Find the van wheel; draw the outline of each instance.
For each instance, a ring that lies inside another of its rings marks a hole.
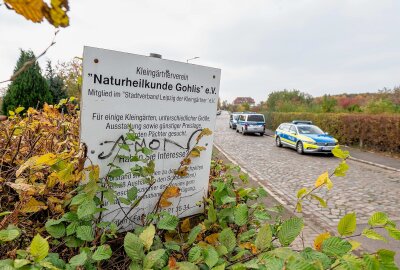
[[[264,136],[264,133],[260,133],[260,136]]]
[[[277,136],[276,139],[276,146],[278,147],[282,147],[282,144],[279,136]]]
[[[296,146],[297,153],[301,154],[305,154],[304,153],[303,143],[300,141],[299,141]]]

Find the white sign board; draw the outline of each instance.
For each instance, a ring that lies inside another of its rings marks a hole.
[[[140,138],[139,144],[132,144],[130,148],[146,146],[154,151],[150,156],[155,162],[155,171],[154,175],[156,182],[146,194],[139,206],[129,213],[129,219],[124,218],[131,206],[122,204],[123,210],[116,203],[107,205],[108,211],[103,214],[103,220],[123,223],[122,230],[130,229],[141,220],[142,216],[152,211],[163,191],[174,175],[173,171],[179,167],[182,160],[195,143],[197,135],[206,127],[214,131],[221,70],[202,66],[138,55],[89,47],[85,47],[83,59],[83,75],[81,121],[81,142],[86,144],[88,156],[91,162],[100,166],[100,177],[104,177],[109,169],[108,164],[114,160],[122,140],[131,127]],[[192,215],[203,211],[202,201],[208,190],[209,172],[213,141],[213,135],[201,138],[200,145],[206,147],[199,158],[193,158],[186,177],[177,177],[171,185],[180,187],[181,197],[170,199],[173,204],[163,209],[180,217]],[[133,186],[138,187],[140,197],[148,187],[141,178],[132,174],[129,169],[133,164],[118,158],[113,162],[124,170],[125,174],[112,180],[124,186],[117,188],[119,196],[126,196],[126,192]],[[120,154],[129,155],[124,149]]]

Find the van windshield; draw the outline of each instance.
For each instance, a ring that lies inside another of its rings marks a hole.
[[[264,118],[263,115],[249,115],[247,121],[256,122],[264,122]]]

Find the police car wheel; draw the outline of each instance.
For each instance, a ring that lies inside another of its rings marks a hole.
[[[236,130],[237,134],[239,131],[237,128]]]
[[[297,153],[302,154],[304,153],[303,143],[300,141],[299,141],[296,146]]]
[[[246,135],[246,134],[243,128],[242,129],[242,135]]]
[[[280,137],[277,136],[276,139],[276,146],[278,147],[282,147],[282,143],[281,142]]]

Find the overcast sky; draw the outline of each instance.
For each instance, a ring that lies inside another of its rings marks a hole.
[[[192,63],[221,68],[222,73],[220,97],[231,101],[238,96],[251,96],[258,102],[266,99],[270,91],[286,89],[298,89],[316,96],[341,93],[372,92],[384,87],[392,87],[400,84],[400,0],[394,0],[240,0],[140,0],[70,0],[70,27],[61,30],[57,38],[57,43],[40,62],[43,68],[45,59],[66,61],[81,55],[85,45],[147,55],[151,52],[162,54],[163,58],[181,61],[198,56]],[[50,43],[55,29],[46,22],[34,24],[2,6],[0,10],[0,81],[10,77],[19,54],[19,48],[31,49],[38,54]]]

